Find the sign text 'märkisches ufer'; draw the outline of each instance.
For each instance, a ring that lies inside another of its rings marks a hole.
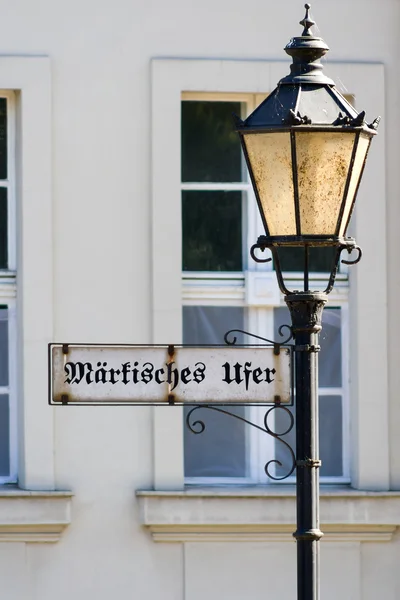
[[[291,353],[289,347],[281,347],[278,352],[272,347],[209,346],[205,347],[179,346],[150,346],[49,344],[50,391],[50,404],[151,404],[180,403],[193,404],[262,403],[266,404],[276,402],[289,403],[291,399]]]

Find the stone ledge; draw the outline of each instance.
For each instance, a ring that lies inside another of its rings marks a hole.
[[[293,541],[292,534],[295,528],[295,486],[269,486],[264,488],[192,488],[182,491],[138,491],[136,495],[140,506],[142,524],[151,531],[154,542],[222,541]],[[344,487],[321,488],[321,529],[325,532],[324,541],[389,542],[400,523],[400,492],[376,492],[352,489]]]
[[[9,487],[0,488],[0,542],[20,542],[53,543],[59,540],[63,531],[71,522],[71,500],[73,493],[66,491],[27,491]]]

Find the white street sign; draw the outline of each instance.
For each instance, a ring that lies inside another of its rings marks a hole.
[[[190,346],[82,345],[76,344],[49,344],[49,404],[113,405],[118,404],[217,404],[258,403],[265,404],[277,402],[288,404],[291,400],[292,365],[290,347],[259,346],[255,347],[223,346],[194,347]]]

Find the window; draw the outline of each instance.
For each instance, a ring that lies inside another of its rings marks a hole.
[[[191,344],[222,344],[225,332],[232,328],[243,329],[270,339],[279,339],[278,326],[290,323],[290,316],[272,273],[273,265],[254,265],[248,258],[248,249],[262,230],[237,135],[233,130],[232,112],[244,117],[260,102],[260,97],[253,94],[184,94],[182,99],[181,134],[182,155],[182,262],[183,294],[183,342]],[[241,420],[202,409],[197,412],[196,418],[202,418],[206,426],[204,433],[195,436],[186,426],[184,432],[184,460],[185,478],[188,483],[250,482],[269,483],[264,468],[269,459],[278,458],[283,466],[272,465],[274,477],[283,477],[290,469],[290,459],[284,445],[263,433],[244,424]],[[346,271],[337,276],[342,298],[338,304],[330,302],[323,315],[323,330],[320,337],[323,351],[320,357],[320,453],[323,465],[320,474],[324,482],[349,481],[348,440],[349,411],[348,406],[347,340],[348,324],[347,298],[348,278]],[[327,280],[332,258],[329,248],[324,254],[310,257],[314,289],[321,289],[320,280]],[[302,258],[290,249],[281,255],[282,266],[290,279],[296,280],[302,270]],[[262,407],[234,407],[235,414],[262,425],[266,409]],[[275,289],[269,299],[253,298],[256,291],[250,292],[255,275],[267,289]],[[277,411],[270,416],[277,422],[268,424],[277,431],[285,430],[287,425]],[[285,438],[294,449],[295,441],[294,430]],[[189,409],[184,409],[185,419]]]
[[[15,200],[15,93],[0,91],[0,483],[16,482],[17,472],[17,445],[16,432],[17,426],[16,389],[16,263]]]
[[[0,56],[0,99],[6,99],[7,111],[7,146],[3,146],[7,153],[7,173],[0,173],[0,198],[7,196],[7,202],[1,202],[0,225],[1,236],[0,295],[1,316],[0,361],[7,355],[8,365],[1,383],[2,408],[0,436],[9,436],[9,445],[2,442],[2,459],[1,483],[17,481],[20,488],[31,490],[52,490],[55,486],[54,455],[54,415],[46,403],[48,382],[47,361],[47,343],[53,340],[53,313],[54,275],[52,263],[52,205],[51,168],[52,162],[51,139],[51,91],[50,60],[46,57]]]
[[[288,63],[283,61],[247,60],[153,59],[151,63],[152,97],[152,171],[151,184],[152,206],[152,269],[153,343],[182,342],[182,306],[243,306],[247,329],[263,331],[266,337],[273,337],[273,309],[282,306],[273,272],[252,264],[251,271],[234,272],[198,272],[194,278],[189,270],[182,273],[182,256],[181,101],[190,93],[193,99],[205,99],[215,100],[215,91],[226,101],[243,102],[256,91],[262,99],[288,71]],[[384,239],[386,229],[385,204],[376,198],[385,198],[385,131],[383,127],[374,143],[360,190],[359,204],[362,208],[352,223],[352,233],[363,250],[363,262],[350,270],[351,286],[347,285],[347,273],[341,273],[329,298],[329,306],[341,308],[341,315],[349,324],[349,330],[342,338],[342,362],[350,374],[351,401],[347,408],[351,413],[351,435],[343,445],[345,461],[350,462],[352,487],[363,489],[389,489],[389,448],[388,437],[389,411],[388,392],[386,248],[385,244],[376,244],[376,239]],[[176,490],[184,487],[184,423],[181,408],[172,410],[153,410],[153,426],[154,490]],[[357,107],[359,97],[367,114],[385,114],[384,69],[382,64],[339,63],[330,62],[326,72],[334,80],[348,84],[348,93],[354,96]],[[253,202],[249,202],[245,216],[247,220],[243,235],[248,235],[247,248],[262,230],[250,213]],[[371,323],[379,323],[379,344],[371,341]],[[380,294],[371,294],[371,273],[374,279],[374,287]],[[294,285],[299,274],[293,270],[291,280]],[[262,460],[271,455],[262,450]]]

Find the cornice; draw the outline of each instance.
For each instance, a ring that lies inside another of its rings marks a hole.
[[[64,530],[71,522],[71,505],[72,493],[65,491],[27,491],[16,488],[0,488],[0,542],[28,542],[53,543],[59,540]]]
[[[268,488],[216,489],[190,489],[182,491],[138,491],[136,495],[140,506],[142,523],[150,532],[154,541],[171,543],[213,541],[223,542],[232,541],[286,542],[293,541],[292,534],[295,528],[295,489],[291,486],[268,486]],[[332,487],[321,491],[321,528],[324,533],[324,542],[389,542],[400,523],[400,492],[375,492]]]

